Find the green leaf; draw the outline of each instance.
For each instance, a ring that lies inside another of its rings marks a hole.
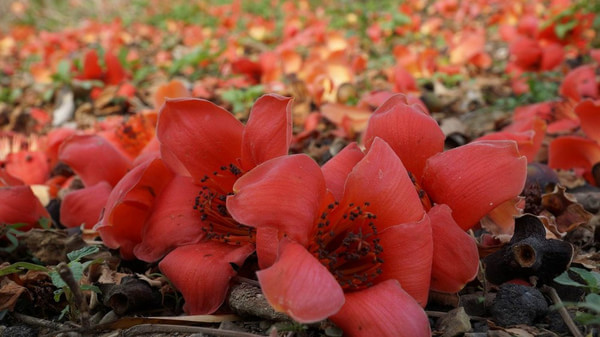
[[[64,289],[62,288],[58,288],[60,289],[55,290],[53,294],[54,294],[54,298],[55,302],[59,302],[61,297],[64,292]]]
[[[68,257],[70,261],[77,261],[86,256],[89,255],[93,254],[99,251],[99,250],[98,246],[87,246],[77,250],[68,253],[67,256]]]
[[[63,287],[67,287],[67,285],[61,277],[57,270],[53,270],[49,272],[49,275],[54,286],[62,289]]]
[[[84,268],[83,264],[77,261],[73,261],[69,263],[69,268],[70,268],[73,275],[73,278],[78,282],[80,281],[83,275]]]
[[[41,271],[48,272],[49,270],[45,267],[40,265],[24,262],[18,262],[4,268],[0,269],[0,276],[8,275],[9,274],[21,272],[23,270],[28,270]]]
[[[576,273],[584,280],[591,291],[596,292],[597,292],[599,284],[600,274],[588,271],[588,270],[580,268],[574,267],[573,267],[569,269]]]
[[[561,40],[565,38],[568,33],[576,26],[578,22],[575,20],[573,20],[566,23],[561,24],[557,24],[554,29],[556,34]]]
[[[569,286],[582,287],[588,287],[585,285],[580,283],[573,280],[568,276],[568,272],[566,271],[554,279],[554,281],[560,284]]]
[[[102,293],[99,287],[98,287],[94,285],[88,284],[84,284],[80,286],[80,289],[86,291],[92,291],[98,294],[100,294]]]

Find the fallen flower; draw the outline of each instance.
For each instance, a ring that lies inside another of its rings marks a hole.
[[[415,104],[410,105],[404,95],[397,95],[392,97],[375,111],[370,119],[363,139],[369,152],[378,136],[387,141],[410,173],[426,210],[432,213],[431,205],[448,205],[447,216],[438,215],[445,220],[443,226],[433,226],[433,238],[440,244],[434,245],[432,280],[431,288],[438,291],[456,292],[477,275],[478,263],[476,243],[464,231],[477,225],[480,219],[506,202],[513,203],[521,191],[526,179],[526,158],[520,155],[514,141],[483,141],[475,142],[442,152],[444,145],[444,136],[436,121],[428,115]],[[444,245],[442,240],[465,243],[459,246]],[[449,260],[454,261],[454,268],[446,268]]]
[[[122,256],[126,258],[136,257],[146,261],[157,261],[167,254],[158,266],[183,294],[186,301],[184,308],[189,314],[206,314],[216,311],[226,296],[229,278],[236,274],[229,263],[241,265],[255,249],[256,231],[233,220],[225,208],[225,200],[236,180],[257,165],[269,159],[287,154],[291,138],[291,99],[275,95],[265,95],[256,101],[245,126],[230,113],[206,100],[184,98],[167,100],[160,111],[157,129],[161,158],[150,159],[129,172],[112,191],[101,222],[95,227],[100,233],[106,245],[112,248],[120,247]]]
[[[428,336],[430,332],[426,316],[419,306],[427,302],[432,256],[431,224],[404,166],[384,140],[376,139],[370,152],[364,156],[355,144],[346,148],[331,160],[323,170],[307,155],[294,155],[277,158],[261,164],[239,179],[234,186],[235,194],[227,198],[227,208],[235,220],[256,228],[260,238],[261,232],[273,233],[281,239],[278,247],[272,247],[270,242],[257,242],[259,261],[272,259],[272,254],[260,255],[275,248],[277,256],[275,260],[266,262],[270,267],[258,272],[258,278],[267,299],[273,307],[286,313],[299,322],[315,322],[328,317],[352,336]],[[380,306],[381,302],[390,303],[390,307]]]

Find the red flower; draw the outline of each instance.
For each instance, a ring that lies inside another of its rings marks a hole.
[[[515,143],[511,141],[486,141],[474,142],[442,153],[444,145],[444,136],[436,121],[425,113],[416,105],[409,105],[404,95],[395,95],[373,113],[363,138],[367,149],[372,148],[375,138],[380,137],[388,142],[412,176],[427,209],[433,204],[444,204],[450,207],[444,211],[437,210],[431,217],[438,216],[444,219],[444,226],[433,226],[434,248],[432,279],[431,289],[442,291],[453,292],[460,290],[465,283],[476,276],[478,262],[477,252],[474,241],[463,231],[455,230],[459,227],[466,230],[478,224],[480,219],[505,202],[513,202],[522,190],[526,176],[526,159],[519,154]],[[445,242],[463,242],[465,245],[437,245],[441,238]],[[453,269],[444,271],[435,266],[448,266],[448,261],[453,261]],[[463,258],[456,259],[457,254]]]
[[[548,163],[551,168],[560,169],[575,169],[579,170],[586,180],[595,185],[600,185],[600,181],[596,180],[592,173],[593,166],[600,162],[600,101],[584,100],[575,107],[574,111],[577,115],[581,123],[581,128],[588,138],[577,136],[564,136],[556,138],[550,143]]]
[[[68,227],[77,227],[84,224],[86,228],[91,228],[97,223],[101,211],[107,200],[112,188],[127,172],[131,166],[131,160],[104,138],[96,135],[73,135],[64,141],[59,150],[58,159],[69,166],[79,177],[85,187],[66,194],[61,203],[60,220],[62,224]]]
[[[270,267],[258,272],[258,278],[267,299],[273,307],[286,313],[299,322],[315,322],[329,317],[351,336],[426,336],[430,334],[428,321],[419,304],[425,305],[428,295],[432,254],[431,225],[405,168],[389,146],[378,138],[366,156],[354,144],[346,148],[321,169],[312,159],[305,155],[296,155],[277,158],[258,166],[239,179],[234,186],[235,195],[228,197],[227,206],[234,219],[256,228],[258,236],[257,249],[261,265]],[[278,247],[273,247],[273,241],[261,241],[261,234],[265,237],[284,237]],[[278,256],[272,264],[274,249],[278,249]]]
[[[0,230],[4,225],[21,224],[27,225],[17,228],[21,231],[26,231],[34,227],[38,227],[43,219],[49,220],[50,216],[37,197],[33,193],[30,187],[25,185],[9,186],[0,187],[0,200],[3,200],[0,204]]]
[[[287,154],[291,138],[291,116],[290,99],[274,95],[265,95],[256,101],[245,126],[230,113],[208,101],[197,99],[168,99],[159,113],[157,136],[160,143],[161,159],[152,159],[141,164],[125,176],[113,190],[101,221],[96,227],[107,246],[114,248],[120,247],[123,257],[155,261],[168,254],[159,264],[161,270],[183,294],[186,300],[185,311],[192,314],[210,313],[218,309],[226,295],[229,278],[235,274],[230,263],[241,265],[254,250],[256,237],[254,230],[234,221],[225,208],[225,200],[236,180],[253,167],[269,159]]]

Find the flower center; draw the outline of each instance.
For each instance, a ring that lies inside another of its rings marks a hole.
[[[377,216],[365,210],[369,204],[359,205],[349,204],[346,210],[337,210],[337,202],[328,206],[331,212],[324,212],[319,220],[313,242],[307,249],[331,272],[344,290],[357,290],[373,286],[373,280],[381,274],[383,261],[380,255],[383,251],[383,247],[379,243],[378,233],[374,222]]]
[[[203,224],[202,230],[206,233],[206,238],[212,240],[218,241],[234,245],[240,245],[243,243],[254,243],[256,235],[255,229],[241,224],[233,219],[227,210],[226,205],[226,197],[232,193],[224,193],[218,188],[207,185],[203,185],[195,200],[194,208],[200,212],[200,217]],[[214,175],[223,174],[232,174],[237,177],[243,173],[237,166],[232,164],[220,168],[221,172],[214,171]],[[204,183],[208,181],[210,177],[206,176],[200,181]]]

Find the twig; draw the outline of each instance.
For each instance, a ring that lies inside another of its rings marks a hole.
[[[547,285],[541,286],[541,290],[549,295],[552,301],[555,305],[560,315],[570,331],[574,337],[583,337],[583,334],[579,330],[575,323],[569,314],[566,308],[562,302],[556,291],[553,287]]]
[[[437,311],[431,311],[427,310],[425,311],[428,316],[436,318],[440,318],[445,316],[449,313],[445,312]],[[469,315],[470,320],[481,321],[486,321],[487,319],[488,318],[477,316],[473,316]]]
[[[53,330],[64,330],[68,327],[62,324],[30,316],[15,312],[11,314],[15,317],[15,318],[24,323],[30,325],[46,328]]]
[[[73,295],[75,304],[80,312],[80,318],[83,329],[89,328],[90,324],[89,319],[89,310],[88,305],[82,293],[78,283],[74,278],[73,274],[70,268],[67,264],[63,262],[57,266],[58,272],[63,281],[67,284]]]
[[[227,330],[222,330],[213,328],[177,325],[153,324],[141,324],[130,328],[123,332],[123,336],[130,336],[143,335],[153,333],[201,333],[224,337],[265,337],[263,336],[250,333]]]

